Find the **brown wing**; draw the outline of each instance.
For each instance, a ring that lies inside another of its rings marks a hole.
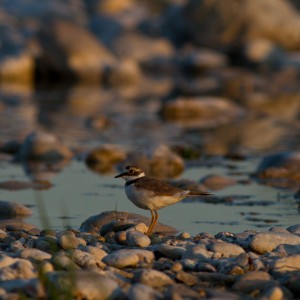
[[[179,192],[182,192],[183,190],[173,186],[167,182],[165,181],[158,180],[154,178],[146,177],[147,176],[139,178],[135,182],[135,186],[138,190],[140,188],[146,188],[149,190],[153,191],[156,195],[160,196],[161,195],[172,195]]]

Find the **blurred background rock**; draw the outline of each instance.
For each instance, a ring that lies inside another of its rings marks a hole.
[[[123,151],[130,154],[131,162],[142,159],[132,153],[145,153],[150,144],[154,154],[163,146],[175,149],[195,150],[200,155],[265,155],[281,151],[297,151],[299,144],[300,87],[299,82],[300,58],[300,15],[298,1],[278,0],[231,0],[229,6],[226,1],[198,0],[65,0],[2,0],[0,6],[0,148],[7,153],[5,146],[13,142],[20,145],[33,132],[46,132],[53,135],[76,155],[86,155],[99,147],[111,151]],[[165,158],[154,164],[166,166],[166,177],[178,175],[183,168],[183,163],[170,174]],[[144,159],[149,162],[144,167],[156,174],[150,158]],[[98,170],[113,170],[110,165],[98,166]],[[123,163],[130,156],[122,155]],[[171,155],[182,155],[182,150]],[[118,147],[105,147],[112,144]],[[121,161],[114,161],[113,166]]]

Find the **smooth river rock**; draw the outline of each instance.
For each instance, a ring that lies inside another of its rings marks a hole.
[[[52,257],[49,253],[42,251],[38,249],[32,248],[26,248],[22,250],[21,250],[19,254],[19,257],[22,258],[29,258],[38,261],[46,260],[51,258]]]
[[[114,251],[103,258],[102,261],[106,264],[110,266],[112,266],[116,268],[135,267],[137,266],[139,262],[143,262],[148,263],[152,262],[154,260],[154,256],[153,252],[147,250],[129,249],[122,249]]]
[[[143,247],[141,248],[148,247],[151,243],[151,242],[150,238],[146,235],[139,231],[138,231],[131,230],[126,233],[126,239],[128,246],[139,247]]]
[[[255,234],[250,243],[250,245],[251,249],[259,253],[265,253],[273,251],[278,245],[283,244],[295,245],[300,244],[300,237],[296,236],[297,235],[283,233],[279,232],[260,232],[256,234]]]
[[[157,247],[157,251],[158,251],[165,256],[172,259],[177,260],[181,259],[186,250],[184,247],[176,246],[165,244],[159,244]]]
[[[222,254],[222,257],[226,257],[237,256],[242,253],[245,253],[244,249],[237,245],[225,242],[215,242],[217,243],[213,243],[210,245],[208,247],[209,250],[214,252],[218,252]]]
[[[196,259],[200,261],[207,261],[212,257],[213,253],[213,252],[206,250],[205,245],[203,248],[203,245],[190,245],[189,247],[188,245],[186,252],[183,254],[182,259]]]
[[[143,269],[136,271],[134,274],[133,280],[136,282],[144,284],[150,286],[154,288],[159,288],[164,286],[173,284],[174,282],[169,276],[164,273],[163,272],[152,269]]]
[[[275,272],[283,272],[300,271],[300,253],[292,255],[291,255],[287,257],[284,257],[274,260],[272,264],[272,270]]]

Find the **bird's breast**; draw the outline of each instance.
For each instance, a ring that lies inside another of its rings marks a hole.
[[[125,187],[125,191],[126,195],[131,202],[140,208],[145,209],[152,209],[150,208],[149,207],[149,203],[148,198],[149,200],[149,195],[146,190],[141,189],[137,189],[133,184]]]

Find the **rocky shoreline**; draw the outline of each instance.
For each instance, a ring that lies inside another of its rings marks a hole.
[[[274,227],[262,232],[251,230],[239,233],[221,232],[215,235],[202,232],[195,236],[191,236],[186,232],[172,234],[165,232],[155,233],[149,237],[145,234],[148,226],[143,223],[132,224],[130,220],[114,220],[102,225],[103,214],[85,221],[80,230],[70,229],[61,231],[30,229],[12,224],[1,228],[0,233],[0,299],[152,299],[294,299],[300,296],[300,224],[284,228]],[[83,231],[90,225],[90,231]],[[94,224],[87,224],[91,219]]]

